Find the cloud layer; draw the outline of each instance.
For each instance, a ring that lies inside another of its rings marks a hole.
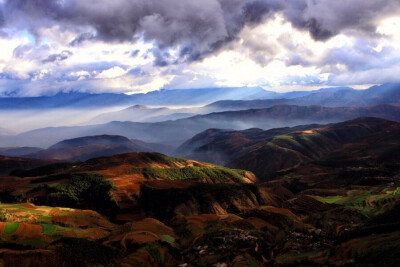
[[[396,0],[335,0],[206,0],[200,1],[178,0],[113,0],[83,0],[5,0],[0,3],[0,42],[5,45],[5,53],[0,59],[1,86],[9,81],[9,86],[31,94],[40,93],[52,82],[56,84],[52,90],[88,90],[143,91],[157,89],[161,87],[182,87],[220,85],[282,85],[304,81],[308,85],[312,79],[316,83],[333,83],[340,76],[377,69],[390,69],[398,63],[400,54],[395,42],[399,38],[398,33],[393,30],[399,21],[400,2]],[[217,60],[225,64],[236,62],[237,69],[249,66],[257,73],[257,77],[229,80]],[[265,77],[272,70],[277,69],[288,72],[286,76]]]

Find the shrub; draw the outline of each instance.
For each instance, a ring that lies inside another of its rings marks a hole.
[[[69,183],[46,188],[47,194],[44,196],[33,199],[33,203],[40,205],[58,206],[85,209],[91,209],[107,215],[113,217],[115,216],[118,210],[118,206],[112,195],[113,186],[111,182],[106,180],[103,176],[95,174],[82,173],[80,174],[71,174],[64,178],[69,178]]]

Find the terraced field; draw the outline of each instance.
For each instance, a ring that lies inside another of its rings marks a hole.
[[[35,248],[42,248],[46,247],[51,243],[62,238],[83,238],[89,240],[98,240],[107,236],[114,225],[100,215],[90,210],[86,211],[66,208],[57,208],[41,206],[36,206],[26,203],[24,204],[0,204],[0,216],[2,220],[0,224],[1,242],[4,244],[15,243],[19,245]]]
[[[391,208],[393,204],[400,200],[399,187],[391,188],[371,187],[364,188],[360,186],[360,188],[347,191],[345,196],[340,195],[323,197],[318,197],[317,199],[322,202],[332,204],[337,204],[351,210],[357,210],[367,218],[373,217],[383,213],[387,210]]]

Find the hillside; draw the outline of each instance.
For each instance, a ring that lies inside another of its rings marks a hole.
[[[275,172],[297,166],[302,163],[321,159],[326,157],[336,150],[354,143],[358,143],[366,145],[370,144],[369,138],[375,135],[383,136],[390,132],[397,133],[400,128],[400,123],[372,118],[363,118],[325,126],[309,125],[292,128],[285,128],[262,131],[255,129],[243,131],[231,131],[209,130],[194,137],[183,144],[176,153],[183,156],[224,165],[253,171],[261,180],[273,176]],[[397,142],[393,138],[385,141]],[[380,144],[384,148],[383,137]]]
[[[4,156],[0,156],[0,175],[7,175],[12,171],[18,169],[30,169],[50,164],[51,163],[55,161],[47,160],[29,159],[25,158],[13,157]]]
[[[42,148],[34,147],[3,147],[5,148],[0,148],[0,155],[7,156],[22,156],[27,154],[34,153],[38,152],[42,150]]]
[[[76,208],[90,208],[112,217],[117,216],[117,220],[128,220],[132,217],[142,217],[144,211],[138,206],[139,196],[143,199],[147,195],[141,192],[143,187],[166,189],[171,188],[188,188],[202,184],[239,184],[254,183],[255,177],[250,172],[235,170],[196,161],[168,157],[162,154],[154,153],[130,153],[107,157],[95,158],[82,163],[59,163],[27,171],[17,170],[9,174],[15,177],[4,178],[0,180],[0,188],[5,189],[12,194],[20,195],[34,203],[42,205],[62,206]],[[176,208],[169,201],[162,201],[158,204]],[[212,202],[208,202],[204,199],[204,209],[211,209]],[[89,190],[93,186],[98,193],[80,190]],[[185,204],[185,200],[174,205]],[[191,214],[189,205],[187,212]],[[110,196],[107,190],[112,190]]]

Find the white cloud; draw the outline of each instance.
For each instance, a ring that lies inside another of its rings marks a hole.
[[[99,73],[96,77],[98,79],[107,79],[119,77],[127,73],[127,71],[122,68],[118,66],[115,66],[111,68],[103,71]]]
[[[187,88],[219,86],[254,86],[273,87],[279,90],[287,90],[288,85],[297,88],[300,84],[305,89],[323,85],[357,85],[400,81],[398,65],[400,61],[400,17],[384,18],[378,25],[375,36],[364,36],[347,30],[323,42],[314,40],[307,31],[297,29],[278,13],[263,23],[244,27],[235,40],[231,42],[217,52],[209,55],[200,61],[172,64],[162,67],[154,66],[153,43],[140,40],[107,43],[100,40],[87,40],[76,46],[69,45],[75,39],[78,33],[85,32],[91,29],[77,28],[76,33],[70,29],[63,29],[56,25],[40,28],[39,39],[33,41],[25,32],[9,31],[10,37],[0,37],[0,73],[8,76],[1,81],[0,93],[17,84],[25,95],[45,94],[69,89],[100,92],[110,91],[115,92],[145,92],[162,88]],[[169,53],[171,61],[179,57],[179,50],[170,48]],[[62,54],[68,55],[59,60],[48,60]]]

